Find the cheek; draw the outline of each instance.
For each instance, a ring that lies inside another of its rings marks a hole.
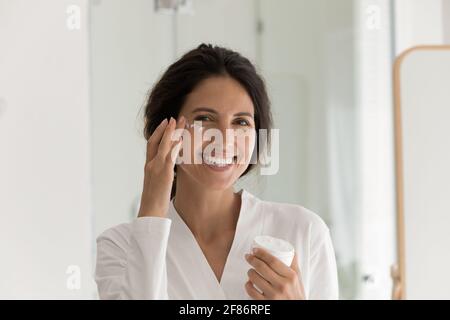
[[[243,163],[244,161],[246,165],[250,162],[253,152],[255,148],[256,141],[256,137],[255,134],[252,134],[247,136],[243,139],[238,140],[237,147],[239,151],[239,155],[240,154],[244,156]]]
[[[194,164],[195,155],[197,155],[197,157],[201,157],[202,151],[202,129],[196,128],[191,128],[184,133],[189,136],[187,147],[187,148],[189,155],[189,162],[190,164]]]
[[[256,137],[254,134],[245,139],[245,143],[242,147],[244,150],[245,157],[245,161],[248,162],[250,161],[254,151],[256,144]]]

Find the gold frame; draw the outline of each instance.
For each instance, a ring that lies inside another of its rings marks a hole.
[[[391,275],[393,282],[392,299],[397,300],[402,300],[406,299],[405,267],[405,238],[404,215],[404,188],[403,156],[401,104],[401,81],[400,77],[402,64],[407,56],[414,52],[428,50],[428,51],[443,50],[450,50],[450,45],[423,45],[413,47],[403,52],[395,59],[393,76],[394,112],[395,155],[396,198],[397,224],[397,257],[398,265],[392,266]]]

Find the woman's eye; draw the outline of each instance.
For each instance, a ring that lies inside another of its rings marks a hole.
[[[199,116],[198,116],[193,120],[198,121],[208,121],[210,120],[209,116],[203,115]]]
[[[239,119],[235,122],[239,125],[244,126],[249,126],[249,122],[247,120],[243,119]]]

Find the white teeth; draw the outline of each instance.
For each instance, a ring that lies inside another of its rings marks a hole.
[[[234,157],[226,159],[220,158],[211,157],[207,156],[204,156],[203,158],[206,164],[221,167],[232,164],[234,161]]]

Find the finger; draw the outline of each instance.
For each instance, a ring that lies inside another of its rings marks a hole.
[[[292,264],[291,265],[291,269],[293,269],[299,276],[300,278],[301,273],[298,265],[297,254],[296,252],[295,252]]]
[[[175,145],[184,132],[185,128],[186,120],[184,116],[180,116],[176,124],[176,127],[174,132],[172,135],[171,140],[176,142],[175,143]]]
[[[161,156],[166,157],[169,153],[178,142],[183,134],[185,125],[185,119],[182,115],[177,122],[175,119],[171,118],[171,123],[169,120],[169,125],[164,133],[158,152],[161,152]]]
[[[182,145],[182,141],[178,141],[173,147],[171,153],[171,161],[173,165],[175,165]]]
[[[178,156],[181,145],[178,147],[179,142],[181,142],[182,137],[185,131],[185,125],[186,121],[184,116],[180,116],[178,122],[176,123],[176,127],[172,134],[171,139],[171,150],[170,154],[172,162],[175,164]],[[179,148],[178,149],[175,153],[175,147]]]
[[[164,119],[158,126],[154,131],[151,136],[148,140],[147,142],[146,163],[147,163],[153,159],[157,153],[158,147],[165,129],[168,123],[167,119]]]
[[[172,146],[172,140],[171,140],[173,132],[174,132],[176,124],[176,120],[175,119],[171,117],[167,126],[166,127],[160,142],[158,149],[158,155],[161,155],[164,159],[170,151]]]
[[[296,276],[301,288],[303,294],[305,293],[304,286],[302,278],[301,271],[298,264],[297,253],[295,253],[294,256],[293,261],[291,265],[291,270],[292,268],[295,272]]]
[[[265,262],[271,269],[281,276],[285,277],[289,277],[290,276],[292,272],[291,268],[286,265],[281,261],[279,259],[272,255],[266,250],[262,248],[254,248],[254,250],[253,254],[258,258]]]
[[[266,297],[262,294],[256,290],[251,281],[247,281],[245,285],[245,288],[247,292],[250,297],[256,300],[266,300]]]
[[[265,262],[254,255],[250,254],[248,254],[245,256],[248,263],[260,274],[269,282],[273,285],[279,284],[281,282],[282,278],[282,277],[269,267]]]
[[[274,290],[271,284],[265,279],[254,269],[249,269],[248,274],[247,272],[250,281],[263,292],[265,296],[271,296],[271,295],[274,291]]]

